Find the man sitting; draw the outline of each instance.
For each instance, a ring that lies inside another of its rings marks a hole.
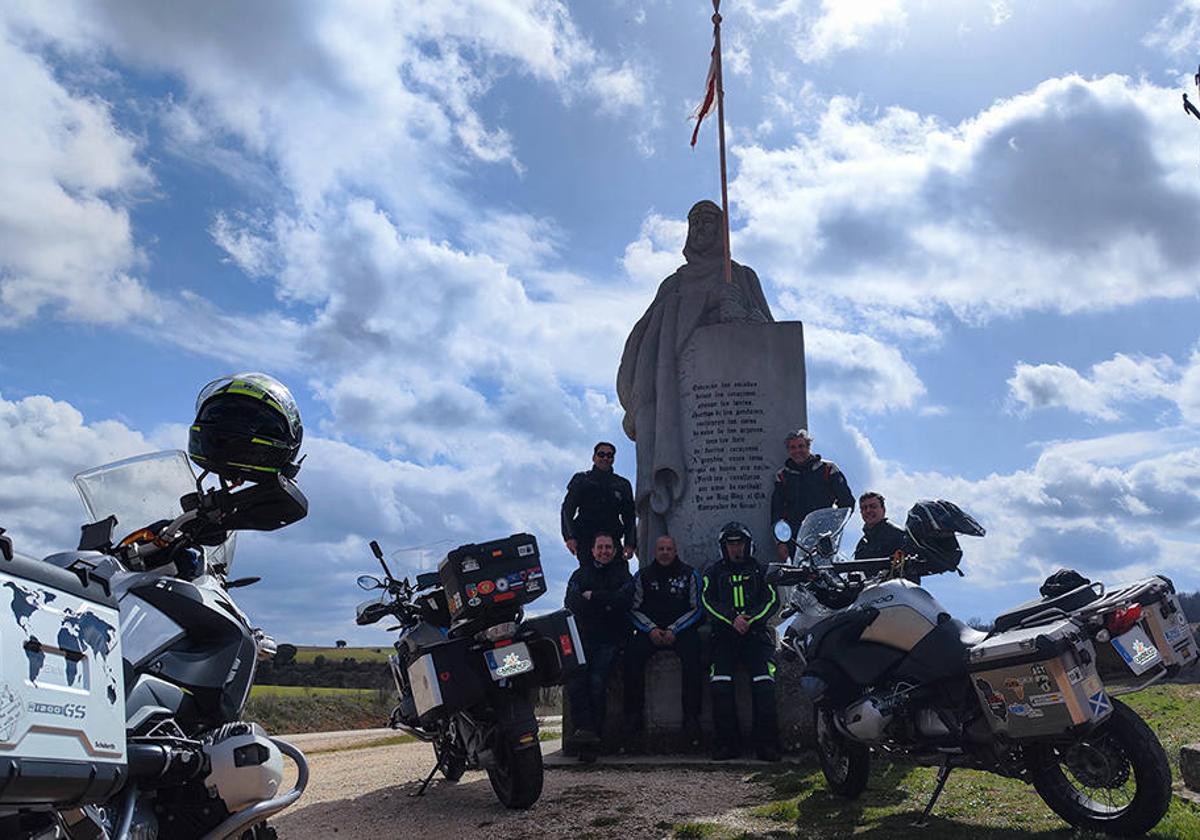
[[[675,541],[671,536],[662,536],[656,541],[654,561],[634,576],[630,618],[636,630],[625,652],[624,685],[624,714],[627,728],[632,734],[644,728],[645,668],[647,662],[658,650],[671,650],[679,656],[682,668],[682,705],[684,730],[690,743],[698,743],[700,736],[699,718],[701,703],[702,670],[700,642],[697,629],[703,615],[700,599],[702,581],[700,573],[679,558]]]

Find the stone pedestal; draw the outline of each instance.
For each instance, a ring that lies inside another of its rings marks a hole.
[[[1182,746],[1180,756],[1180,772],[1185,788],[1194,792],[1200,792],[1200,743]]]
[[[803,328],[799,321],[760,324],[728,323],[698,328],[681,353],[678,365],[683,438],[687,475],[682,499],[666,515],[666,529],[676,539],[682,559],[701,569],[716,559],[716,535],[721,526],[732,519],[745,523],[755,536],[760,559],[774,561],[774,541],[771,535],[770,500],[775,474],[787,455],[783,440],[789,430],[807,426]]]
[[[608,703],[603,746],[606,752],[647,753],[651,754],[705,752],[712,748],[711,704],[707,679],[703,685],[701,721],[705,739],[698,747],[687,742],[682,733],[681,670],[678,658],[668,650],[654,654],[646,666],[646,701],[644,709],[645,732],[636,738],[627,738],[624,733],[622,664],[619,660],[608,682]],[[780,743],[783,749],[790,752],[810,748],[815,744],[814,721],[811,704],[798,692],[801,670],[799,663],[779,657],[776,677],[776,690]],[[749,677],[740,670],[735,678],[739,723],[747,745],[750,741],[752,710]],[[571,736],[574,728],[567,698],[564,690],[564,751],[573,755]],[[701,628],[705,662],[708,661],[708,628]]]

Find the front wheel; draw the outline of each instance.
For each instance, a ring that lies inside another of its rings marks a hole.
[[[1112,699],[1113,711],[1108,720],[1082,740],[1063,748],[1043,748],[1031,761],[1031,776],[1034,787],[1049,807],[1072,826],[1117,836],[1140,836],[1152,829],[1165,815],[1171,800],[1171,771],[1166,753],[1152,730],[1136,713],[1119,701]]]
[[[819,762],[831,791],[844,798],[855,799],[865,790],[869,776],[870,762],[869,748],[865,745],[851,740],[840,733],[835,727],[832,710],[821,705],[816,711],[816,730]]]

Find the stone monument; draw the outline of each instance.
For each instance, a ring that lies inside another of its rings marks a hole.
[[[684,264],[661,283],[657,295],[627,339],[618,374],[617,392],[625,413],[623,424],[637,451],[636,499],[639,547],[652,547],[658,535],[674,535],[684,560],[701,569],[716,558],[716,530],[734,518],[748,525],[755,535],[761,558],[772,559],[769,502],[775,472],[785,457],[783,441],[788,430],[807,426],[803,331],[800,322],[775,323],[754,270],[733,262],[731,283],[724,282],[720,207],[704,200],[691,208]]]
[[[725,282],[721,208],[704,200],[691,208],[684,264],[661,283],[655,298],[627,338],[617,380],[617,393],[625,412],[623,428],[636,445],[637,470],[635,491],[639,551],[649,551],[663,533],[675,537],[682,559],[701,570],[718,558],[717,532],[730,519],[747,524],[755,536],[760,561],[776,560],[770,520],[770,498],[776,472],[786,456],[784,440],[788,430],[807,426],[803,330],[801,322],[775,322],[753,269],[732,262],[732,283]],[[679,666],[674,654],[658,654],[648,663],[645,747],[655,752],[679,746]],[[777,694],[781,742],[789,750],[812,742],[811,706],[798,695],[798,664],[781,659]],[[749,684],[739,685],[739,714],[744,729],[749,724]],[[610,698],[610,733],[619,724]],[[710,712],[706,689],[703,718],[707,724]],[[648,554],[639,557],[643,565],[653,560]]]

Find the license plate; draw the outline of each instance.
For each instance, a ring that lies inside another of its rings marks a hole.
[[[501,680],[534,670],[534,664],[526,644],[521,641],[501,648],[485,651],[485,660],[488,666],[491,677],[495,680]]]
[[[1160,653],[1144,631],[1136,626],[1125,633],[1111,640],[1113,647],[1135,674],[1139,675],[1149,670],[1162,661]]]

